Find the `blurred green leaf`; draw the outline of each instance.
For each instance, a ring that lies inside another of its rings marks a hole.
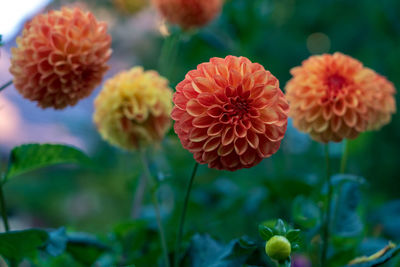
[[[299,240],[300,232],[302,232],[298,229],[290,229],[288,232],[287,230],[286,237],[291,243],[296,242]]]
[[[56,256],[60,255],[65,251],[67,244],[68,238],[64,227],[63,227],[54,231],[48,232],[49,238],[46,248],[46,252],[50,254],[52,256]]]
[[[384,204],[372,215],[375,224],[382,225],[384,233],[395,240],[400,240],[400,200],[395,200]]]
[[[363,225],[361,220],[357,212],[358,205],[360,201],[360,193],[359,182],[355,181],[345,181],[340,185],[335,188],[336,201],[332,203],[333,207],[332,228],[334,235],[342,237],[354,237],[360,235],[363,229]]]
[[[304,228],[309,229],[315,227],[320,221],[321,216],[320,214],[320,210],[315,202],[303,196],[299,196],[294,199],[292,207],[292,211],[293,221],[300,226]]]
[[[267,241],[273,236],[273,232],[270,228],[265,226],[265,225],[260,224],[258,230],[259,228],[259,233],[262,238],[266,241]]]
[[[44,247],[49,239],[49,235],[46,231],[38,229],[30,229],[28,230],[16,231],[12,231],[4,233],[0,233],[0,255],[8,259],[13,260],[19,261],[27,257],[35,257],[39,249]]]
[[[81,151],[73,147],[64,145],[52,144],[26,144],[14,148],[11,152],[8,171],[7,170],[6,179],[40,168],[56,164],[65,163],[73,163],[80,164],[89,162],[89,158]]]
[[[286,234],[286,230],[285,223],[280,219],[278,219],[276,224],[273,229],[274,233],[278,235],[284,235]]]
[[[85,265],[90,266],[105,252],[110,249],[108,247],[93,237],[85,234],[74,234],[69,236],[68,237],[68,241],[66,251],[71,255],[78,261]]]
[[[256,248],[255,243],[246,238],[232,240],[228,245],[223,245],[213,239],[208,235],[202,235],[196,234],[192,239],[189,249],[184,259],[184,266],[200,267],[221,266],[241,266],[245,263],[247,258],[253,253]]]

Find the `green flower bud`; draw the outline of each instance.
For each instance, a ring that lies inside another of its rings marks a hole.
[[[276,235],[272,237],[266,242],[265,250],[267,255],[271,258],[275,260],[280,261],[287,259],[290,255],[291,251],[291,245],[287,238],[283,236],[279,235]]]

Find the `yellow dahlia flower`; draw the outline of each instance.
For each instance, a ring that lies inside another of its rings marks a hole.
[[[162,77],[155,71],[144,71],[142,67],[135,67],[130,70],[121,72],[112,78],[106,81],[105,85],[95,101],[94,121],[103,139],[116,146],[123,149],[130,150],[137,149],[140,145],[144,145],[160,141],[169,129],[171,124],[170,113],[172,109],[172,91],[168,86],[168,81]]]

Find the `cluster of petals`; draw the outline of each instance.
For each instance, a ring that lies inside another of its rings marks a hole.
[[[107,24],[97,21],[93,14],[77,8],[61,8],[63,9],[38,15],[25,25],[21,36],[17,38],[17,46],[11,49],[12,54],[10,71],[14,77],[13,81],[17,90],[26,98],[37,102],[38,106],[45,108],[52,107],[56,109],[62,109],[68,106],[73,106],[81,99],[90,95],[94,88],[100,84],[104,74],[108,69],[107,62],[111,54],[111,37],[107,32]]]
[[[114,5],[121,11],[126,14],[134,14],[138,12],[147,6],[148,6],[149,2],[149,0],[114,0]]]
[[[173,99],[175,106],[172,112],[172,117],[175,121],[174,128],[184,148],[193,153],[195,160],[202,164],[208,164],[209,168],[223,169],[232,171],[243,168],[249,168],[259,163],[262,159],[270,156],[278,150],[287,127],[287,120],[289,107],[284,95],[280,89],[278,80],[268,71],[263,68],[260,64],[252,63],[249,59],[242,57],[227,56],[226,58],[212,58],[209,62],[198,65],[197,69],[188,72],[184,80],[178,84]]]
[[[395,111],[394,86],[383,77],[377,74],[372,70],[363,66],[361,62],[340,53],[336,53],[332,55],[328,54],[311,57],[303,62],[301,67],[296,67],[291,70],[293,77],[286,86],[286,95],[290,105],[290,115],[293,119],[294,126],[300,130],[309,134],[314,140],[325,143],[331,141],[338,142],[344,139],[353,139],[366,130],[379,128],[390,121],[391,116]]]
[[[126,150],[132,150],[136,149],[140,146],[160,142],[169,129],[171,124],[170,113],[172,109],[172,91],[168,86],[168,81],[162,77],[155,71],[145,71],[140,67],[135,67],[127,71],[123,71],[107,81],[95,101],[94,121],[102,138],[113,145]]]
[[[223,2],[223,0],[152,0],[155,6],[167,22],[178,25],[185,29],[201,27],[207,24],[211,21],[220,13]]]

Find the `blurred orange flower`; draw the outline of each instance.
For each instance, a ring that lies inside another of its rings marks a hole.
[[[371,82],[370,89],[373,93],[365,95],[370,97],[367,102],[368,107],[372,110],[368,130],[378,130],[382,127],[387,124],[391,121],[391,117],[396,111],[396,104],[394,95],[396,91],[393,84],[384,77],[378,74],[376,75],[371,75],[370,78],[375,79]]]
[[[161,14],[169,23],[176,24],[186,29],[204,26],[216,17],[220,13],[223,2],[223,0],[157,0],[153,0],[154,5],[158,9]]]
[[[248,58],[228,56],[224,59],[220,58],[213,58],[208,62],[199,65],[196,70],[189,71],[183,81],[178,84],[173,99],[175,106],[172,112],[172,117],[175,121],[174,128],[179,137],[184,148],[193,153],[196,161],[202,164],[208,164],[209,168],[223,169],[232,171],[243,168],[249,168],[259,163],[262,159],[270,156],[278,150],[287,127],[287,120],[289,107],[283,93],[279,88],[279,82],[270,72],[265,70],[260,64],[252,63]]]
[[[17,38],[17,47],[12,49],[12,54],[10,71],[14,77],[14,84],[18,91],[26,98],[37,102],[40,107],[45,108],[52,107],[56,109],[62,109],[69,105],[73,106],[81,99],[88,96],[101,81],[104,74],[108,69],[107,62],[111,54],[111,38],[107,31],[107,25],[103,22],[98,22],[92,13],[77,9],[63,8],[59,11],[51,11],[46,14],[38,15],[25,25],[22,36]]]
[[[332,55],[326,54],[318,56],[313,56],[303,62],[302,66],[293,68],[291,72],[293,78],[287,83],[286,94],[290,104],[290,115],[293,119],[294,126],[301,131],[308,133],[314,140],[325,143],[331,141],[338,142],[346,138],[353,139],[368,129],[379,128],[390,121],[391,114],[395,112],[395,105],[393,95],[395,91],[393,85],[372,70],[364,67],[361,62],[340,53],[336,53]]]
[[[162,77],[155,71],[145,71],[140,67],[135,67],[130,70],[121,72],[112,78],[106,81],[105,85],[95,101],[94,121],[103,139],[120,148],[128,150],[133,150],[138,148],[139,146],[161,141],[171,125],[170,113],[172,109],[172,91],[168,86],[168,81]]]

